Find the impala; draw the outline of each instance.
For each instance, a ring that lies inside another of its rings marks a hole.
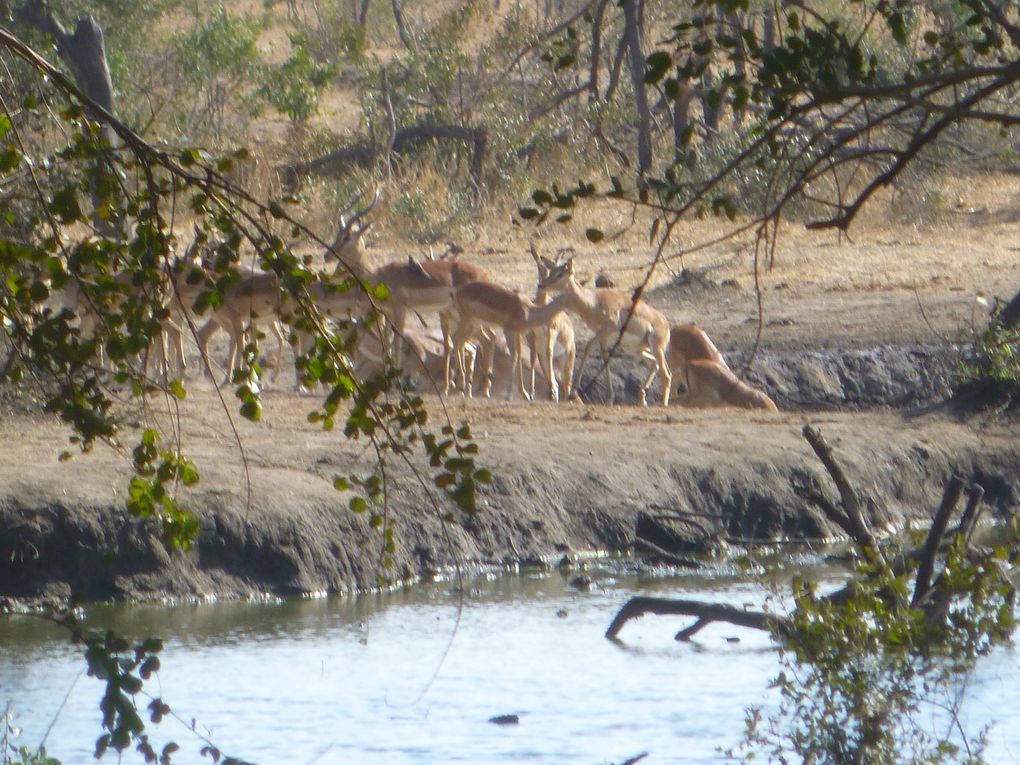
[[[639,299],[635,300],[626,292],[609,288],[592,289],[581,286],[575,279],[572,257],[565,262],[558,264],[543,258],[549,274],[539,286],[547,291],[561,294],[550,306],[564,307],[577,314],[594,333],[583,350],[578,374],[583,373],[585,362],[596,343],[600,346],[607,377],[610,403],[614,400],[612,380],[609,369],[609,347],[616,342],[626,351],[650,361],[654,365],[641,387],[640,402],[642,406],[647,405],[647,390],[657,373],[663,377],[663,405],[668,405],[670,395],[672,375],[666,357],[670,334],[669,324],[662,314]]]
[[[467,262],[445,258],[435,259],[430,252],[430,258],[420,264],[422,269],[434,279],[456,290],[474,282],[491,282],[489,275],[482,267]],[[444,395],[449,393],[451,375],[450,360],[453,349],[452,339],[453,327],[457,320],[454,310],[450,309],[439,313],[440,323],[444,345]]]
[[[728,368],[723,356],[709,337],[702,329],[693,324],[675,324],[670,327],[670,339],[666,357],[673,376],[686,377],[689,361],[701,360],[714,361]]]
[[[670,342],[667,358],[674,376],[683,380],[687,387],[686,393],[678,396],[676,403],[681,406],[698,407],[733,406],[778,411],[776,404],[763,392],[739,380],[728,366],[724,358],[707,334],[694,324],[680,324],[671,326]]]
[[[208,349],[209,341],[219,328],[229,336],[229,346],[224,384],[231,382],[235,371],[240,367],[247,334],[261,325],[268,325],[278,340],[272,379],[278,375],[282,361],[283,347],[286,341],[279,319],[286,314],[286,300],[278,278],[274,273],[232,269],[228,274],[222,275],[213,270],[210,260],[215,248],[212,243],[196,240],[172,270],[170,308],[181,327],[189,327],[197,342],[207,377],[213,375]],[[194,325],[195,304],[202,294],[219,291],[219,300],[213,303],[208,320],[199,328]],[[176,340],[183,370],[183,332]]]
[[[778,407],[768,395],[740,380],[724,363],[706,359],[696,359],[689,361],[686,372],[687,392],[677,397],[677,404],[681,406],[706,408],[730,406],[749,409],[761,409],[774,412],[778,412]]]
[[[535,359],[536,351],[544,373],[549,383],[550,397],[554,402],[560,400],[560,393],[565,398],[570,396],[576,355],[575,336],[573,325],[566,311],[561,311],[552,318],[544,331],[535,331],[534,336],[534,344],[532,348],[532,366],[531,393],[534,398],[536,368]],[[531,254],[538,271],[538,286],[534,303],[539,306],[548,305],[551,299],[548,289],[542,286],[550,273],[549,261],[542,262],[532,243]],[[559,382],[554,362],[555,349],[558,344],[564,348],[564,368]]]
[[[408,314],[440,313],[450,310],[454,301],[455,287],[430,275],[424,266],[413,261],[388,263],[373,269],[368,260],[363,238],[372,224],[362,224],[361,220],[374,207],[379,197],[378,191],[369,207],[353,216],[348,223],[341,214],[339,231],[326,256],[337,260],[336,273],[345,271],[371,287],[383,284],[390,294],[379,308],[392,326],[393,332],[389,346],[390,353],[397,367],[401,366],[402,345],[394,340],[405,332]]]

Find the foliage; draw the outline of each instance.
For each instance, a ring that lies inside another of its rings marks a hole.
[[[964,397],[978,397],[984,400],[1003,400],[1016,402],[1020,396],[1020,329],[1006,329],[999,319],[995,317],[961,358],[957,394]]]
[[[758,754],[780,763],[792,752],[807,762],[894,764],[903,763],[980,762],[983,733],[971,741],[956,716],[962,699],[961,679],[994,644],[1009,640],[1014,624],[1014,590],[1004,572],[1016,546],[1015,530],[1011,531],[1011,541],[968,559],[964,543],[957,539],[929,602],[911,605],[909,584],[917,574],[917,564],[900,571],[872,563],[859,564],[850,596],[838,602],[819,596],[815,585],[801,581],[794,583],[795,609],[782,634],[782,671],[773,682],[780,695],[779,708],[767,715],[760,707],[749,711],[744,756],[749,762]],[[950,603],[944,618],[939,605]]]
[[[25,746],[18,746],[14,741],[20,734],[20,730],[14,726],[14,716],[9,702],[4,713],[2,733],[0,733],[0,765],[61,765],[60,760],[47,756],[45,747],[41,746],[34,751]]]
[[[183,119],[189,133],[209,126],[222,139],[229,112],[244,115],[252,110],[248,105],[256,89],[253,85],[259,78],[261,70],[257,42],[261,33],[261,27],[257,21],[229,14],[222,2],[214,5],[206,18],[200,20],[192,30],[180,33],[173,40],[175,56],[186,85],[184,92],[188,98],[182,106],[189,111]],[[197,86],[201,97],[196,98],[194,90]]]
[[[869,0],[854,4],[852,11],[795,4],[777,9],[740,0],[696,0],[690,14],[675,19],[671,35],[646,57],[644,82],[669,102],[690,97],[691,86],[721,126],[713,131],[706,119],[687,123],[668,158],[659,158],[656,169],[631,186],[619,175],[603,186],[581,183],[571,191],[541,190],[555,205],[537,203],[525,209],[525,216],[540,222],[550,217],[566,221],[579,200],[599,194],[649,208],[658,218],[650,235],[662,252],[678,219],[695,215],[748,216],[729,236],[755,232],[759,246],[774,249],[777,222],[797,203],[810,213],[808,227],[848,229],[865,203],[943,145],[941,140],[969,124],[1007,131],[1019,121],[1012,104],[1020,79],[1020,33],[997,3],[974,0],[942,4],[908,4]],[[736,137],[729,149],[714,155],[721,130]],[[699,248],[695,242],[679,254]]]
[[[252,248],[257,267],[275,276],[293,328],[316,339],[312,350],[299,361],[305,383],[325,386],[324,398],[309,419],[329,430],[339,420],[347,438],[369,440],[379,458],[375,470],[339,477],[335,483],[355,512],[371,508],[371,525],[380,531],[382,564],[387,564],[395,544],[386,501],[389,485],[388,458],[406,464],[420,483],[439,487],[461,511],[473,512],[476,485],[489,479],[486,471],[477,469],[470,429],[446,423],[434,434],[422,399],[403,392],[398,374],[391,368],[368,380],[358,377],[346,352],[358,329],[348,322],[329,328],[308,297],[307,286],[324,278],[286,248],[275,227],[303,231],[284,206],[295,200],[260,202],[225,177],[245,151],[216,158],[195,149],[168,151],[150,146],[116,120],[105,116],[123,147],[112,152],[96,122],[84,113],[75,87],[13,37],[3,37],[4,46],[53,83],[46,110],[27,100],[22,106],[31,113],[58,118],[63,129],[46,135],[24,133],[9,112],[0,117],[4,195],[0,199],[0,324],[12,351],[4,372],[10,380],[31,382],[41,393],[47,411],[57,414],[72,427],[71,442],[85,453],[99,440],[126,447],[136,441],[127,505],[129,513],[157,519],[169,544],[187,548],[199,527],[179,496],[199,480],[199,469],[182,452],[176,437],[147,430],[133,434],[117,401],[125,395],[144,404],[154,394],[176,399],[186,395],[184,381],[149,373],[146,362],[150,349],[161,346],[164,323],[170,320],[171,275],[177,272],[178,233],[173,229],[179,204],[190,209],[199,244],[217,241],[195,310],[199,314],[222,303],[225,291],[238,280],[242,247]],[[242,369],[234,378],[240,415],[257,421],[261,410],[261,371],[254,343],[245,349]],[[418,467],[411,457],[417,449],[429,467]],[[455,516],[433,505],[439,514],[452,520]]]
[[[336,74],[336,64],[315,61],[309,46],[307,36],[299,32],[290,36],[292,51],[290,58],[279,67],[267,71],[264,77],[265,82],[258,92],[260,96],[266,99],[274,108],[287,115],[293,123],[303,123],[317,112],[320,93]]]

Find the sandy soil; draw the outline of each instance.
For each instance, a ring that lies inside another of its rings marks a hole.
[[[127,519],[122,509],[130,468],[130,456],[105,447],[63,465],[56,458],[67,446],[64,427],[26,408],[24,396],[0,398],[0,595],[26,599],[82,592],[91,598],[236,595],[342,590],[373,585],[380,574],[392,579],[427,574],[455,561],[480,560],[495,563],[592,550],[631,550],[640,518],[665,514],[682,516],[680,533],[695,549],[719,551],[739,541],[828,536],[835,531],[794,493],[794,484],[812,484],[833,491],[799,432],[804,423],[815,423],[835,447],[855,482],[874,499],[871,508],[877,526],[892,529],[929,516],[951,471],[984,483],[992,510],[1001,516],[1020,508],[1020,424],[1014,416],[983,412],[960,415],[950,407],[839,412],[804,406],[791,390],[770,390],[784,411],[778,414],[537,403],[447,401],[449,420],[470,422],[481,446],[479,461],[497,475],[475,518],[444,524],[407,468],[393,469],[392,512],[399,542],[392,570],[378,569],[379,538],[331,487],[332,476],[368,467],[372,456],[366,444],[316,430],[304,420],[315,400],[292,392],[286,375],[266,395],[264,421],[257,426],[229,416],[209,383],[195,379],[181,410],[182,444],[201,469],[202,481],[183,498],[202,518],[203,538],[191,553],[167,553],[146,523]],[[848,241],[789,228],[771,271],[762,273],[762,352],[804,354],[822,349],[865,350],[883,346],[892,354],[919,346],[944,346],[966,338],[983,320],[977,294],[1007,298],[1020,289],[1019,183],[1002,178],[977,188],[962,182],[943,191],[951,209],[922,226],[883,223],[880,211]],[[759,328],[751,255],[743,246],[729,244],[684,261],[698,276],[677,286],[678,260],[659,270],[647,299],[677,321],[696,320],[729,355],[748,351]],[[487,266],[500,281],[532,292],[534,270],[520,233],[489,238],[463,256]],[[577,252],[580,270],[588,274],[610,269],[619,286],[634,286],[649,249],[627,244],[636,234],[623,234],[611,245]],[[135,412],[136,424],[170,422],[164,401]],[[545,233],[539,247],[548,253],[570,240]],[[380,242],[376,258],[399,256],[398,246]],[[429,397],[434,419],[443,416],[437,399]],[[683,235],[706,235],[710,223]],[[618,221],[602,215],[607,231]]]

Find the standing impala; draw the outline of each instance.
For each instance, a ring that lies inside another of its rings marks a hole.
[[[458,360],[458,365],[466,396],[472,397],[471,382],[474,369],[468,369],[464,357],[464,348],[477,332],[485,328],[502,330],[511,355],[508,400],[513,398],[515,390],[519,390],[524,398],[530,399],[531,395],[524,385],[522,352],[524,341],[533,334],[548,333],[548,324],[565,310],[564,301],[560,300],[544,305],[537,305],[522,293],[488,282],[473,282],[459,289],[456,294],[456,307],[459,321],[453,336],[453,347]],[[484,395],[488,396],[491,389],[495,342],[486,342],[485,365],[486,382]]]
[[[474,282],[492,282],[488,274],[482,267],[471,263],[443,258],[437,259],[431,257],[420,263],[421,268],[434,279],[456,290]],[[444,342],[444,395],[449,393],[451,374],[450,361],[452,348],[452,334],[457,318],[453,307],[440,313],[440,325]]]
[[[532,360],[531,395],[535,394],[535,358],[536,352],[549,383],[551,400],[557,401],[570,395],[576,355],[575,334],[573,325],[566,311],[562,311],[553,317],[543,331],[536,330],[534,334],[534,344],[532,348]],[[549,305],[550,299],[548,289],[542,286],[550,273],[550,261],[543,262],[532,243],[531,252],[538,271],[538,287],[534,301],[537,306]],[[561,379],[558,381],[554,361],[556,344],[562,345],[564,352],[564,367]]]
[[[336,272],[342,274],[345,270],[370,287],[382,284],[388,288],[389,295],[379,308],[392,326],[393,332],[389,342],[389,354],[399,368],[403,349],[397,338],[405,332],[408,314],[441,313],[452,309],[455,290],[451,283],[445,283],[429,274],[423,265],[413,262],[392,262],[373,269],[369,263],[363,239],[371,224],[364,224],[360,221],[375,205],[379,197],[378,191],[369,207],[353,216],[347,223],[341,214],[339,231],[326,256],[337,260]],[[348,292],[361,293],[356,287]],[[356,295],[352,295],[351,300],[359,299]],[[449,340],[444,337],[444,347]]]
[[[550,274],[539,286],[548,291],[562,293],[550,306],[558,305],[578,314],[595,334],[584,348],[578,370],[579,377],[592,349],[597,343],[600,347],[606,371],[610,402],[614,399],[612,379],[609,368],[609,347],[619,340],[619,345],[626,351],[655,364],[640,389],[640,403],[647,406],[647,390],[657,373],[663,377],[663,405],[669,405],[672,375],[666,357],[670,336],[669,323],[663,315],[640,299],[634,300],[629,293],[609,288],[593,289],[580,286],[574,277],[573,258],[558,264],[542,259]]]

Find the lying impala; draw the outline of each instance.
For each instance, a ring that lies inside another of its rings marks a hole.
[[[687,392],[676,399],[678,405],[690,407],[718,407],[727,406],[778,411],[776,404],[763,392],[743,382],[731,371],[720,352],[705,332],[692,323],[671,326],[669,350],[667,357],[675,378],[679,377],[687,385]]]
[[[578,374],[583,373],[585,362],[596,343],[600,346],[606,371],[610,402],[614,399],[612,379],[609,368],[609,347],[619,339],[620,346],[626,351],[649,361],[654,365],[641,387],[640,402],[642,406],[647,405],[647,390],[658,373],[663,379],[663,405],[669,405],[672,375],[666,357],[670,336],[670,325],[662,314],[641,300],[635,301],[629,293],[609,288],[592,289],[581,286],[574,277],[573,257],[559,265],[543,257],[542,261],[550,274],[540,283],[540,288],[560,295],[548,306],[556,306],[557,310],[567,309],[579,315],[594,333],[583,350]]]

